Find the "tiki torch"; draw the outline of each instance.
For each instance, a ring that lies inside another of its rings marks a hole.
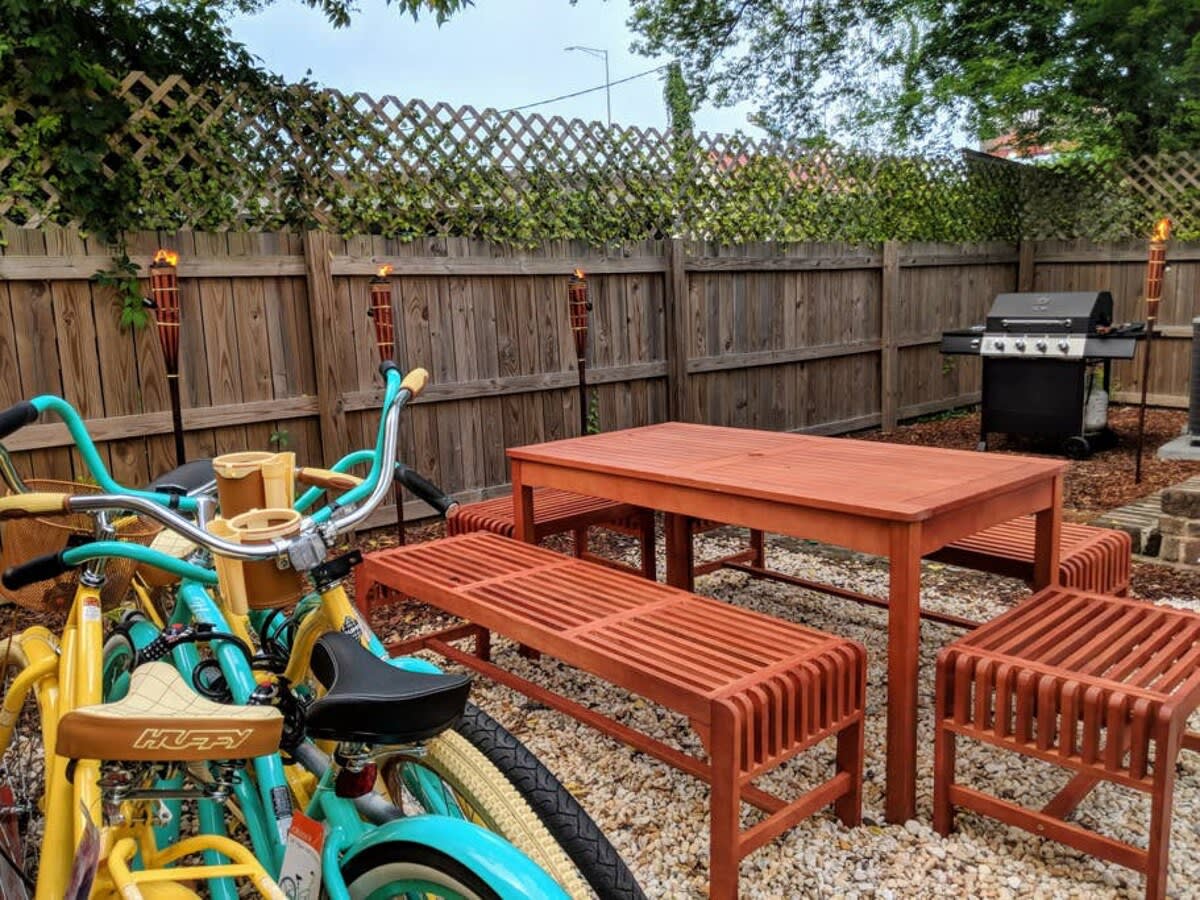
[[[587,434],[589,406],[587,394],[586,373],[586,359],[588,328],[588,315],[591,308],[586,277],[582,270],[575,269],[568,282],[568,294],[570,321],[576,349],[579,391],[581,434]]]
[[[182,422],[179,377],[180,306],[177,268],[179,256],[176,252],[160,248],[155,255],[149,270],[153,305],[158,336],[162,347],[170,398],[177,464],[182,466],[185,462],[184,436]]]
[[[1166,246],[1170,236],[1171,224],[1170,219],[1165,217],[1157,221],[1150,240],[1145,292],[1146,316],[1146,340],[1143,364],[1135,463],[1135,483],[1140,483],[1146,407],[1154,332],[1162,292],[1166,260]]]
[[[370,304],[368,312],[373,321],[381,364],[395,359],[395,331],[392,301],[392,285],[390,277],[393,270],[391,265],[386,264],[379,267],[375,275],[370,282]],[[403,497],[400,485],[397,481],[393,487],[397,521],[397,537],[400,544],[404,544],[406,540],[403,506]]]

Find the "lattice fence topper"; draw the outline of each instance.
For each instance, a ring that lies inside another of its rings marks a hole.
[[[731,135],[682,133],[396,99],[296,85],[274,91],[189,84],[179,76],[157,80],[132,72],[113,91],[130,109],[126,122],[111,135],[102,176],[135,180],[142,202],[132,217],[138,228],[218,230],[322,227],[342,233],[396,236],[457,235],[521,243],[568,237],[603,242],[670,236],[720,240],[979,240],[1053,236],[1119,237],[1146,234],[1146,222],[1169,213],[1185,234],[1200,228],[1200,162],[1193,153],[1127,164],[1028,167],[974,153],[936,158],[881,156],[841,149],[816,149]],[[25,132],[35,118],[17,97],[0,98],[0,218],[32,227],[46,221],[73,224],[71,206],[57,186],[58,159],[33,158]]]

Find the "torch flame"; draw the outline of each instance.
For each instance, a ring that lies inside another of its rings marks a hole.
[[[1154,242],[1164,243],[1169,240],[1171,229],[1171,220],[1166,217],[1162,217],[1156,224],[1153,231],[1151,239]]]
[[[165,264],[175,268],[178,264],[179,254],[175,251],[159,248],[153,259],[154,264]]]
[[[377,277],[381,278],[385,278],[391,275],[394,270],[393,266],[389,264],[384,264],[379,267],[377,271]]]
[[[580,269],[576,268],[573,273],[574,277],[579,280],[585,280],[586,278],[585,273]]]

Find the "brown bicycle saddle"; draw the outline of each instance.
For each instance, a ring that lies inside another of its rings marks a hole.
[[[165,662],[150,662],[134,669],[127,696],[116,702],[76,708],[63,716],[58,725],[56,753],[67,758],[124,761],[192,761],[244,759],[277,752],[283,725],[283,716],[273,707],[225,705],[206,700],[190,688],[175,668]]]

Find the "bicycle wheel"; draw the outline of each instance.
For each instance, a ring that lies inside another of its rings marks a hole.
[[[45,754],[39,709],[35,690],[29,690],[15,719],[11,736],[0,757],[0,896],[32,896],[40,859],[41,840],[45,825],[42,800],[45,789]],[[3,668],[2,697],[6,698],[13,681],[29,663],[18,644],[9,637],[0,641],[0,664]]]
[[[447,813],[445,796],[428,797],[429,787],[415,767],[434,773],[451,800],[468,818],[501,835],[544,868],[571,897],[645,898],[624,861],[579,803],[527,747],[478,707],[470,704],[456,729],[428,742],[426,754],[420,757],[394,756],[384,768],[384,778],[394,802],[402,805],[406,798],[414,798],[425,807]]]
[[[465,865],[438,851],[423,845],[397,841],[391,841],[377,845],[347,861],[341,870],[351,900],[387,900],[416,897],[462,898],[466,900],[500,900],[499,895]]]

